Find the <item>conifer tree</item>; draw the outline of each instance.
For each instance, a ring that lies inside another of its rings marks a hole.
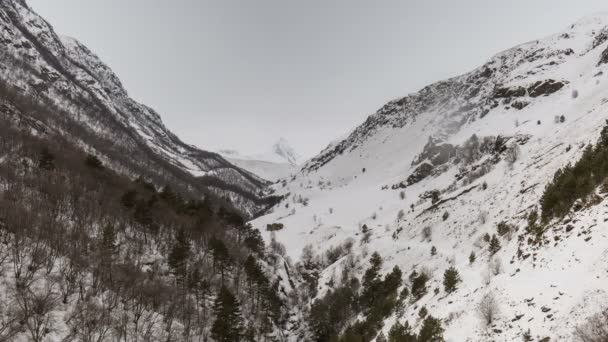
[[[90,154],[89,153],[85,159],[85,165],[88,167],[95,169],[101,169],[103,168],[103,164],[99,158],[94,155]]]
[[[214,271],[219,271],[221,275],[222,285],[224,282],[225,272],[230,263],[230,255],[228,250],[223,241],[214,237],[210,239],[209,243],[213,259],[213,263]]]
[[[175,243],[169,255],[168,260],[169,265],[173,271],[174,275],[176,275],[178,282],[184,280],[186,269],[187,260],[190,254],[190,244],[184,230],[180,229],[177,234]]]
[[[444,342],[443,334],[444,330],[441,325],[441,321],[429,315],[424,321],[421,329],[418,336],[417,342]]]
[[[386,337],[382,331],[380,331],[380,332],[376,338],[375,342],[388,342]]]
[[[446,270],[444,274],[444,278],[443,282],[444,288],[447,293],[451,293],[455,291],[457,288],[458,283],[461,282],[461,279],[458,272],[455,267],[452,266]]]
[[[242,322],[240,306],[237,300],[227,287],[222,286],[218,294],[213,307],[215,316],[215,320],[211,330],[211,337],[217,342],[237,342],[241,341],[242,335]]]
[[[472,264],[474,263],[476,259],[476,255],[474,251],[472,251],[469,257],[469,263]]]
[[[412,332],[407,320],[403,325],[398,320],[391,328],[389,332],[388,339],[389,342],[416,342],[416,336]]]
[[[426,284],[428,280],[428,276],[423,272],[413,278],[412,282],[411,291],[413,297],[417,300],[421,298],[426,294],[427,290]]]
[[[496,236],[497,235],[492,235],[492,237],[490,241],[489,250],[490,254],[493,255],[497,253],[500,250],[501,246],[500,242]]]

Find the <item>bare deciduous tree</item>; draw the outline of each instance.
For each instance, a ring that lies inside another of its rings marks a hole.
[[[480,316],[483,320],[484,324],[488,326],[494,322],[500,311],[499,308],[499,304],[493,292],[489,292],[483,296],[480,302],[477,307],[477,311]]]
[[[590,317],[586,323],[576,328],[574,335],[580,342],[603,342],[608,341],[608,309],[604,309],[603,311],[594,315]]]

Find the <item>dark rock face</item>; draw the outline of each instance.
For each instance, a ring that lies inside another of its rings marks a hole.
[[[436,141],[431,139],[425,146],[421,154],[417,156],[411,165],[416,165],[426,160],[430,161],[431,164],[435,166],[441,165],[447,163],[450,159],[456,155],[456,148],[451,144],[437,144]]]
[[[606,48],[602,53],[600,57],[600,62],[599,60],[598,66],[602,65],[603,64],[608,64],[608,48]]]
[[[434,169],[434,166],[427,162],[424,162],[416,168],[414,172],[407,178],[407,185],[411,185],[421,181],[430,175]]]
[[[528,92],[531,97],[535,98],[544,95],[549,95],[558,91],[565,86],[566,82],[561,82],[550,79],[543,81],[538,81],[528,88]]]
[[[516,101],[512,103],[512,107],[516,109],[520,110],[524,108],[529,105],[529,102],[523,101]]]
[[[495,91],[494,96],[494,98],[505,98],[518,97],[522,97],[526,95],[526,89],[523,87],[516,87],[512,88],[504,87],[503,88],[499,88]]]

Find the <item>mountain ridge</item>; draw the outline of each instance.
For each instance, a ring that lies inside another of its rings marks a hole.
[[[384,335],[398,321],[418,331],[424,321],[418,315],[422,307],[443,323],[446,341],[509,341],[523,339],[528,331],[537,340],[574,340],[574,330],[608,303],[607,278],[596,266],[604,264],[606,238],[602,232],[606,194],[594,193],[594,203],[569,213],[565,219],[543,223],[540,238],[530,234],[537,223],[531,219],[541,207],[540,200],[545,187],[559,169],[578,160],[588,145],[594,144],[607,119],[606,66],[602,57],[608,54],[608,15],[600,14],[584,18],[559,33],[518,45],[495,55],[481,66],[465,74],[434,83],[413,94],[390,101],[369,117],[345,139],[332,144],[306,163],[290,182],[271,187],[284,199],[266,215],[252,221],[253,227],[284,227],[264,234],[268,241],[275,239],[285,244],[287,253],[299,266],[306,279],[315,279],[317,286],[309,301],[322,303],[347,284],[343,279],[357,278],[360,284],[372,252],[377,252],[384,261],[381,273],[388,276],[394,266],[399,266],[404,274],[426,273],[429,278],[425,293],[418,299],[408,300],[401,315],[393,313],[382,319]],[[489,325],[484,324],[477,308],[491,295],[500,311],[499,317]],[[462,282],[454,293],[444,293],[441,277],[451,267],[459,271]],[[337,328],[343,331],[366,318],[365,313],[356,313]],[[312,318],[308,332],[314,337],[323,321]],[[570,280],[573,275],[588,282],[574,285]],[[413,285],[410,278],[399,291]]]
[[[165,162],[191,175],[190,183],[200,182],[197,187],[204,187],[218,196],[226,198],[247,215],[254,215],[266,207],[267,201],[258,195],[267,183],[249,172],[234,166],[217,154],[201,150],[184,143],[164,126],[159,114],[150,108],[131,99],[118,78],[96,55],[75,39],[58,36],[47,22],[30,9],[23,1],[7,1],[0,4],[3,31],[1,39],[7,48],[3,52],[4,59],[16,59],[13,64],[18,70],[4,70],[5,79],[16,89],[33,98],[50,102],[72,115],[77,123],[108,137],[114,136],[113,141],[130,140],[130,147],[140,151],[144,150],[159,157]],[[112,124],[120,126],[122,134],[128,131],[129,138],[111,131],[103,123],[114,120]],[[94,128],[87,120],[93,111],[104,112]],[[88,102],[92,109],[88,110],[82,105]],[[190,176],[180,175],[183,180]]]

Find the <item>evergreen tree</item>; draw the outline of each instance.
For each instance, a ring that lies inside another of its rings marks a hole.
[[[169,255],[168,260],[169,265],[172,269],[178,280],[178,283],[182,281],[186,271],[187,260],[190,254],[190,244],[186,235],[184,229],[180,229],[177,234],[175,243]]]
[[[379,298],[381,293],[382,281],[379,274],[382,266],[382,259],[378,253],[374,252],[370,259],[370,267],[366,271],[363,276],[362,280],[362,284],[363,288],[360,300],[363,306],[368,309],[374,306],[375,303],[378,297]]]
[[[432,246],[431,251],[431,256],[435,256],[437,254],[437,250],[435,246]]]
[[[38,166],[41,169],[49,171],[55,169],[55,158],[53,154],[51,154],[47,147],[43,148],[39,157]]]
[[[469,263],[472,264],[474,263],[476,259],[476,255],[474,251],[472,251],[469,257]]]
[[[87,154],[86,158],[85,159],[85,165],[88,167],[95,169],[101,169],[103,168],[103,164],[99,158],[91,154]]]
[[[382,331],[380,331],[380,332],[376,338],[375,342],[388,342],[386,337]]]
[[[225,273],[230,263],[230,255],[228,250],[223,241],[214,237],[210,239],[209,244],[211,251],[213,259],[213,263],[214,271],[219,271],[221,275],[222,284],[224,284]]]
[[[426,284],[428,280],[429,280],[427,274],[423,272],[416,276],[414,278],[412,282],[411,291],[413,297],[417,300],[421,298],[427,293],[427,289]]]
[[[398,320],[391,328],[389,332],[388,339],[389,342],[416,342],[416,336],[412,332],[410,327],[408,321],[405,321],[405,324],[402,325]]]
[[[458,283],[461,282],[461,279],[458,272],[455,267],[452,266],[446,270],[444,274],[444,278],[443,282],[444,288],[447,293],[451,293],[455,291],[457,288]]]
[[[240,306],[237,300],[230,290],[224,286],[222,286],[218,294],[213,307],[215,316],[215,321],[211,330],[211,337],[217,342],[237,342],[241,341],[242,333],[242,322]]]
[[[417,342],[444,342],[443,334],[444,330],[441,325],[441,321],[429,315],[424,321],[421,329],[418,336]]]
[[[493,255],[497,253],[500,250],[501,246],[500,242],[496,236],[497,235],[492,235],[492,237],[490,241],[489,250],[490,254]]]

